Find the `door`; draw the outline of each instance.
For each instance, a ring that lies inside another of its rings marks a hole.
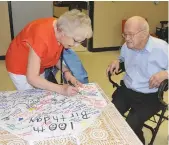
[[[53,2],[51,1],[13,1],[11,2],[12,12],[13,24],[14,36],[16,36],[26,24],[33,20],[40,18],[48,17],[52,17],[53,15]]]

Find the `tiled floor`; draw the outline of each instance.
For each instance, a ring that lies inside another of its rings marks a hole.
[[[106,69],[108,65],[112,60],[117,58],[119,54],[119,51],[102,52],[98,53],[92,53],[85,51],[84,52],[80,51],[81,52],[77,52],[77,53],[81,59],[88,73],[90,82],[95,82],[99,84],[100,86],[111,99],[111,95],[114,90],[108,80],[106,76]],[[6,70],[4,61],[0,61],[0,74],[1,72],[0,79],[0,91],[9,90],[13,90],[15,89],[8,75]],[[167,145],[168,126],[168,124],[166,120],[161,126],[155,141],[154,145]],[[144,128],[143,130],[144,130],[146,141],[148,141],[149,140],[151,136],[151,132],[147,129]],[[122,77],[122,75],[118,75],[120,76],[114,76],[113,79],[118,82]]]

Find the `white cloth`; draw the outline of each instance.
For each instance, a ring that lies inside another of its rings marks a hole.
[[[8,72],[10,77],[12,80],[12,81],[14,84],[17,90],[24,90],[33,89],[34,87],[28,83],[27,79],[25,75],[22,75],[14,74],[10,72]],[[42,78],[46,78],[44,76],[44,73],[40,75]]]

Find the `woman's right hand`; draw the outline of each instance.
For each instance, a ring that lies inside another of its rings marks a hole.
[[[78,89],[79,88],[75,87],[65,84],[64,83],[61,87],[61,92],[59,92],[63,95],[68,96],[73,96],[77,94],[78,93]]]

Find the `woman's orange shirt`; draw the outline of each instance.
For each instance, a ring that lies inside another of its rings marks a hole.
[[[28,24],[13,40],[10,45],[6,54],[6,65],[7,71],[16,74],[26,75],[27,69],[28,60],[29,52],[29,48],[27,45],[27,43],[32,47],[36,54],[40,57],[41,61],[40,68],[40,74],[44,72],[44,69],[52,66],[56,65],[60,57],[63,47],[62,45],[58,45],[58,44],[54,30],[53,25],[54,20],[57,20],[54,18],[43,18],[34,21]]]

